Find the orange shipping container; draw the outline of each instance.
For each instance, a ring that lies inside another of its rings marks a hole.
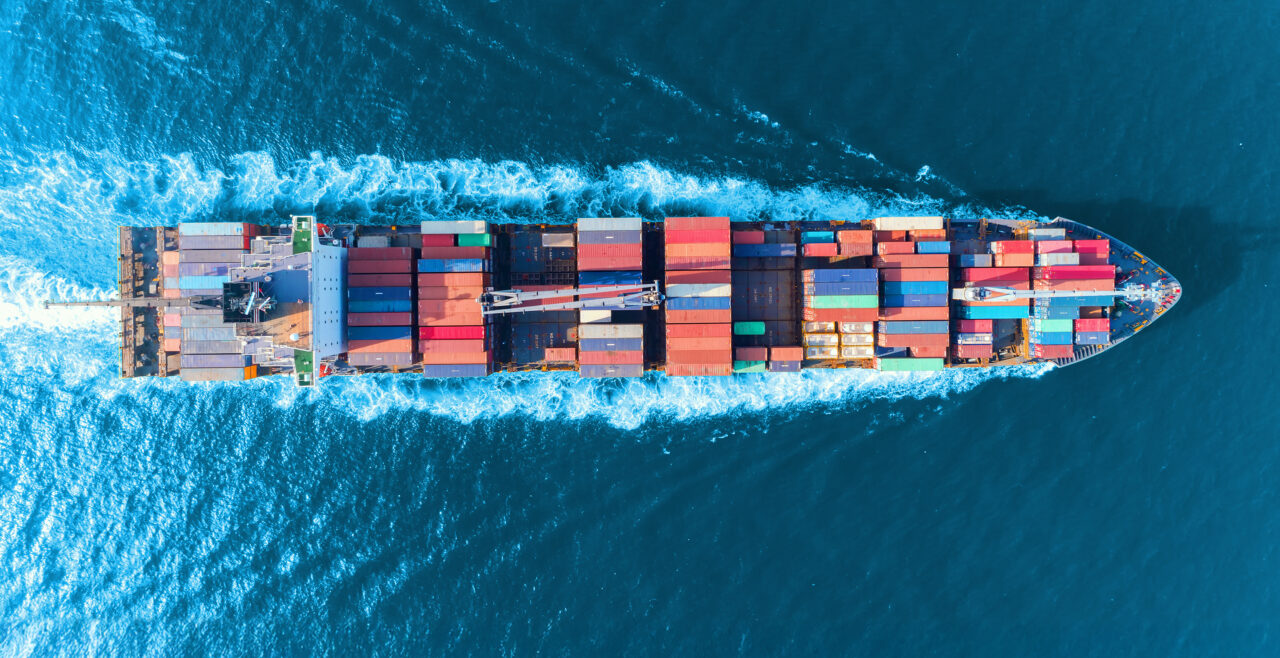
[[[677,284],[728,284],[732,282],[732,272],[727,270],[703,270],[667,271],[664,275],[666,285]]]
[[[881,242],[876,245],[876,252],[881,255],[890,254],[910,254],[914,253],[916,248],[914,242],[900,241],[902,242]]]
[[[684,323],[694,324],[727,323],[732,322],[732,312],[729,308],[721,310],[667,310],[665,317],[667,323],[679,324]]]
[[[721,324],[666,324],[666,335],[668,339],[677,338],[732,337],[732,328],[731,324],[719,323]]]
[[[949,264],[949,254],[885,254],[875,258],[875,267],[886,268],[946,268]]]
[[[544,360],[551,362],[575,362],[577,352],[575,348],[569,347],[562,347],[560,348],[546,348],[544,351]]]
[[[731,246],[726,242],[713,243],[669,244],[665,245],[665,254],[667,259],[693,257],[728,258],[731,253]]]
[[[448,287],[442,286],[418,287],[418,298],[421,300],[476,300],[483,292],[483,288],[479,287],[471,286]]]
[[[675,350],[668,350],[666,354],[666,363],[671,364],[732,364],[732,348],[723,350],[693,350],[689,351]]]
[[[414,347],[412,339],[387,339],[383,340],[348,340],[348,353],[395,353],[412,352]]]
[[[419,345],[420,351],[424,354],[455,353],[462,353],[483,352],[486,348],[484,340],[420,340]]]
[[[899,241],[903,241],[908,239],[908,232],[904,230],[896,230],[892,231],[873,231],[874,242]]]
[[[179,352],[181,347],[181,338],[165,338],[163,342],[163,348],[165,352]]]
[[[909,237],[912,241],[943,241],[947,240],[947,231],[944,229],[920,229],[908,231]]]
[[[728,376],[732,374],[732,363],[728,364],[667,364],[665,373],[669,376]]]
[[[476,286],[481,287],[488,286],[490,282],[489,274],[485,273],[417,273],[417,283],[418,287],[439,286]]]
[[[906,321],[929,320],[947,320],[949,316],[949,307],[920,307],[886,308],[880,309],[880,320]]]
[[[769,359],[773,361],[802,361],[804,358],[804,351],[803,347],[797,346],[791,346],[787,347],[773,347],[769,348]]]
[[[996,267],[1032,267],[1035,263],[1035,256],[1031,254],[997,254],[992,258]]]
[[[165,251],[161,253],[161,263],[165,265],[178,265],[180,256],[178,251]]]
[[[489,352],[480,352],[433,353],[424,353],[421,358],[422,363],[430,365],[450,365],[473,364],[484,364],[489,362],[491,358]]]
[[[834,257],[838,255],[837,243],[812,243],[803,245],[803,255],[806,257]]]
[[[872,322],[877,320],[878,314],[878,309],[871,308],[867,309],[856,309],[842,308],[826,309],[804,308],[803,313],[803,320],[813,322]]]
[[[728,230],[730,226],[730,217],[666,217],[664,224],[664,231],[709,230]]]
[[[644,364],[643,351],[639,350],[611,351],[587,351],[579,350],[578,357],[579,363],[583,365],[609,365]]]
[[[721,350],[732,349],[732,336],[698,337],[668,337],[666,343],[666,350],[671,351]],[[687,326],[700,326],[698,325],[683,325]],[[728,327],[731,325],[722,325]]]
[[[842,230],[837,232],[836,237],[838,242],[843,243],[849,243],[872,244],[873,231],[867,230]]]
[[[878,270],[881,281],[902,282],[943,281],[949,281],[949,270],[945,268],[891,268]]]

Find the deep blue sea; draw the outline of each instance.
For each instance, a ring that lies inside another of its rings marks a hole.
[[[1280,281],[1280,129],[1280,15],[1274,2],[1061,1],[756,2],[197,0],[4,0],[0,13],[0,655],[383,656],[1271,656],[1280,655]],[[731,215],[734,219],[859,218],[891,213],[1075,218],[1134,244],[1183,280],[1184,301],[1139,337],[1070,369],[934,375],[832,373],[697,380],[580,381],[576,376],[507,375],[441,384],[407,376],[331,381],[306,392],[274,377],[233,386],[119,379],[116,315],[104,310],[43,310],[44,298],[106,298],[116,287],[116,227],[218,219],[283,222],[291,212],[315,212],[323,221],[414,222],[423,217],[531,221],[601,215]]]

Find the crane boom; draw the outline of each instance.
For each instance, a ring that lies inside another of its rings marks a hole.
[[[549,291],[525,291],[518,289],[484,292],[477,300],[482,306],[482,315],[492,315],[557,310],[582,309],[612,309],[637,308],[655,305],[662,301],[663,296],[658,290],[657,282],[595,286],[588,290],[577,288],[565,288]],[[619,293],[613,297],[587,299],[529,306],[520,306],[525,302],[545,299],[580,296],[584,294],[597,294],[611,292]]]

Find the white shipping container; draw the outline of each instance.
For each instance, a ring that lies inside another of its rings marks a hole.
[[[843,346],[874,345],[874,338],[873,334],[867,333],[859,334],[841,334],[841,345]]]
[[[575,239],[573,233],[547,233],[541,235],[541,243],[543,247],[563,247],[572,248],[575,244]]]
[[[840,343],[839,334],[831,333],[827,334],[803,334],[803,344],[806,346],[838,346]]]
[[[241,381],[245,380],[246,369],[242,367],[235,368],[183,368],[179,370],[180,379],[184,381]]]
[[[942,216],[934,217],[883,217],[872,220],[875,229],[884,231],[895,230],[935,230],[944,228],[944,221]]]
[[[488,223],[482,220],[454,220],[450,221],[422,221],[421,226],[421,234],[482,234],[488,232]]]
[[[805,359],[835,359],[839,358],[839,347],[807,347],[805,350]]]
[[[643,325],[639,324],[584,324],[579,326],[579,339],[596,338],[643,338]]]
[[[390,236],[384,235],[369,235],[367,236],[359,236],[357,239],[357,248],[386,248],[390,247]]]
[[[608,310],[583,309],[579,311],[579,320],[581,324],[598,323],[607,323],[611,322],[612,312]]]
[[[840,322],[840,330],[842,333],[861,334],[867,334],[874,333],[874,324],[870,322]]]
[[[578,218],[578,231],[637,231],[642,230],[642,218]]]
[[[962,345],[988,345],[992,344],[993,338],[993,334],[989,333],[972,333],[966,334],[956,334],[955,344]]]
[[[227,235],[241,236],[245,234],[245,224],[237,222],[200,222],[196,223],[179,223],[178,228],[179,236],[204,236]]]
[[[1028,238],[1032,240],[1058,240],[1065,239],[1066,233],[1064,228],[1038,228],[1034,229],[1028,229]]]
[[[731,284],[673,284],[666,287],[666,294],[670,297],[731,297]]]
[[[830,333],[836,331],[836,322],[805,322],[803,326],[803,331],[806,333]]]
[[[1061,253],[1047,253],[1037,255],[1036,264],[1038,266],[1073,265],[1080,265],[1080,254],[1072,252],[1063,252]]]
[[[873,358],[874,354],[874,347],[870,346],[846,346],[841,348],[841,357],[845,359],[868,358]]]

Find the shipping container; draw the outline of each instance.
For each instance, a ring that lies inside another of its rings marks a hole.
[[[348,313],[347,322],[349,326],[400,326],[413,324],[413,312],[394,312],[392,313]]]
[[[1029,281],[1029,270],[1025,268],[961,268],[961,280],[972,283],[996,283],[1000,284],[1013,283],[1025,283]]]
[[[369,301],[376,300],[412,300],[413,292],[412,288],[406,287],[354,287],[348,289],[348,299],[353,300]]]
[[[1045,359],[1068,359],[1074,357],[1074,346],[1069,344],[1061,345],[1052,345],[1038,344],[1032,346],[1032,353],[1034,357]]]
[[[366,261],[347,261],[347,274],[385,274],[408,273],[413,272],[413,260],[368,260]]]
[[[949,278],[949,270],[945,268],[892,268],[879,270],[880,280],[886,282],[947,282]]]
[[[579,369],[580,376],[590,378],[623,377],[639,377],[643,376],[643,364],[635,364],[599,365],[593,364],[582,364]]]
[[[698,271],[667,271],[664,275],[664,279],[667,286],[682,284],[730,284],[732,280],[732,272],[728,270],[702,270]]]
[[[676,364],[732,364],[732,349],[716,350],[681,350],[667,349],[666,360],[667,365]]]
[[[1065,229],[1061,228],[1033,228],[1027,230],[1028,239],[1033,240],[1062,240],[1065,236]]]
[[[875,341],[874,334],[868,333],[850,333],[846,334],[842,333],[840,336],[840,342],[841,346],[865,345],[874,345]]]
[[[869,230],[862,230],[841,230],[836,232],[836,238],[838,243],[861,244],[871,244],[873,241],[873,231]]]
[[[664,234],[664,240],[666,245],[679,244],[712,243],[725,244],[730,243],[730,230],[667,230]],[[639,235],[637,231],[635,242],[639,242]]]
[[[188,368],[180,368],[179,377],[182,381],[196,382],[231,381],[242,381],[252,378],[250,372],[256,373],[252,367],[192,367]]]
[[[438,365],[488,364],[492,362],[492,354],[486,351],[466,352],[450,352],[433,351],[421,353],[420,360],[423,364]]]
[[[995,355],[990,344],[987,344],[959,344],[951,346],[952,355],[958,359],[989,359]]]
[[[1074,253],[1046,253],[1036,255],[1035,266],[1042,266],[1075,265],[1080,265],[1080,254]]]
[[[251,365],[251,359],[248,355],[238,354],[182,354],[180,358],[180,365],[181,369],[200,368],[238,368],[242,369]]]
[[[485,247],[446,246],[444,247],[423,247],[420,252],[420,258],[428,260],[445,260],[458,259],[481,260],[487,259],[489,250]]]
[[[178,276],[224,276],[229,274],[232,265],[224,263],[183,263],[178,265]]]
[[[233,324],[224,323],[221,313],[213,314],[203,314],[188,313],[179,315],[179,322],[178,326],[185,328],[206,327],[229,327],[234,328]]]
[[[414,341],[410,339],[358,339],[354,340],[348,340],[347,347],[348,352],[412,352],[414,347]]]
[[[675,351],[681,352],[698,351],[720,351],[732,349],[732,336],[712,336],[710,337],[667,337],[666,342],[666,348],[668,352]],[[701,326],[699,325],[682,325],[686,326]]]
[[[1026,304],[1019,306],[973,306],[961,305],[959,315],[965,319],[988,319],[992,320],[1003,319],[1024,319],[1029,318],[1029,308]]]
[[[578,311],[579,322],[584,324],[593,323],[608,323],[612,322],[612,313],[610,310],[590,309],[582,309]]]
[[[762,373],[767,372],[766,361],[761,360],[757,361],[751,360],[735,360],[733,363],[733,371],[736,373]]]
[[[865,322],[878,320],[880,310],[875,308],[862,309],[858,308],[833,308],[829,309],[805,308],[801,317],[806,321],[829,322]]]
[[[993,241],[988,243],[988,248],[991,254],[1024,254],[1029,255],[1034,254],[1035,243],[1031,241],[1013,240],[1007,240],[1005,241]]]
[[[962,319],[956,321],[956,330],[961,333],[985,333],[989,334],[993,332],[993,321],[988,319],[984,320]]]
[[[666,217],[664,221],[664,231],[715,230],[730,230],[730,217]]]
[[[667,310],[665,315],[666,323],[690,323],[695,324],[718,323],[728,323],[732,321],[732,310]]]
[[[575,245],[575,238],[573,233],[545,233],[541,235],[541,246],[545,248],[573,248]]]
[[[643,350],[627,351],[590,351],[579,349],[578,360],[581,365],[610,365],[633,364],[644,364]]]
[[[423,340],[483,340],[486,336],[487,327],[480,325],[475,326],[446,326],[422,327],[418,329],[418,337]]]
[[[347,309],[349,313],[401,313],[413,311],[413,301],[407,300],[349,300],[347,303]]]
[[[575,362],[577,353],[575,349],[571,347],[561,347],[559,348],[546,348],[544,352],[544,359],[549,362]]]
[[[803,288],[803,295],[875,295],[879,293],[877,283],[868,281],[857,281],[859,282],[817,283],[804,283]]]
[[[841,333],[862,334],[867,334],[874,333],[875,327],[875,322],[841,322],[839,325],[839,330]]]
[[[488,262],[484,259],[419,259],[417,263],[417,271],[421,273],[444,272],[484,272],[488,270]],[[358,261],[350,263],[351,268],[364,262]],[[348,270],[354,272],[354,268]]]
[[[643,338],[587,338],[579,340],[579,349],[585,351],[639,351],[643,350]]]
[[[256,234],[256,226],[239,222],[204,222],[192,223],[184,222],[178,224],[178,232],[180,237],[193,236],[251,236]]]
[[[353,274],[348,276],[347,284],[351,287],[405,287],[414,286],[413,275],[408,273],[400,274]]]
[[[872,243],[850,242],[842,242],[838,244],[839,257],[863,257],[873,255],[874,251]]]
[[[479,233],[477,234],[459,234],[457,237],[457,245],[460,247],[490,247],[492,244],[492,235],[488,233]]]
[[[419,273],[417,277],[417,286],[422,287],[449,286],[462,287],[468,286],[475,287],[484,287],[490,285],[490,275],[483,273]]]
[[[377,366],[388,367],[404,367],[414,365],[415,361],[413,353],[409,352],[390,353],[364,352],[348,354],[346,361],[350,366],[365,367],[373,367]]]
[[[877,367],[882,371],[888,372],[897,371],[939,371],[945,367],[945,360],[941,358],[922,358],[899,357],[895,358],[881,358],[877,360]]]
[[[731,286],[728,282],[721,284],[669,284],[666,289],[666,294],[670,297],[730,297],[731,293]]]
[[[944,229],[944,221],[942,217],[936,216],[923,216],[919,217],[880,217],[872,220],[874,228],[879,231],[937,230]]]
[[[832,333],[826,334],[804,334],[802,337],[802,342],[805,347],[824,346],[840,346],[840,334]]]
[[[840,349],[840,357],[843,359],[864,359],[874,357],[875,351],[875,347],[868,345],[854,345],[850,346],[842,346]]]
[[[418,300],[476,300],[484,291],[484,287],[472,286],[458,286],[452,287],[444,286],[418,287],[417,294]],[[546,304],[553,300],[538,300],[538,304]],[[562,299],[571,301],[571,296]]]
[[[947,281],[885,281],[882,285],[884,295],[946,295],[950,289]]]
[[[597,338],[643,338],[643,324],[613,324],[609,325],[597,324],[591,325],[581,325],[578,330],[580,339]]]
[[[993,341],[993,335],[990,333],[957,333],[953,342],[958,345],[990,345]]]
[[[184,250],[179,252],[179,264],[194,263],[219,263],[237,266],[241,265],[241,257],[245,252],[241,250]]]
[[[238,340],[189,340],[179,339],[181,344],[181,351],[185,354],[238,354],[243,352],[243,344]]]
[[[581,271],[642,270],[642,259],[639,255],[632,257],[579,257],[577,261],[577,269]]]
[[[732,231],[732,244],[764,244],[765,236],[764,231],[755,230],[753,231]]]
[[[183,328],[181,331],[181,336],[184,343],[200,341],[237,342],[236,331],[233,325],[225,327],[201,327]]]
[[[946,229],[922,229],[916,230],[908,231],[908,238],[912,241],[946,241],[948,237]]]
[[[769,358],[769,348],[765,347],[738,347],[734,349],[734,359],[738,361],[753,361],[766,362]]]
[[[578,258],[579,262],[587,261],[592,262],[598,259],[617,259],[621,262],[639,261],[642,254],[642,244],[597,244],[581,243],[578,248]],[[679,245],[668,247],[668,251],[683,249],[691,246],[696,247],[702,245]],[[611,270],[636,269],[631,267],[614,266]],[[722,247],[723,255],[728,256],[728,245]]]
[[[352,340],[387,340],[412,339],[414,331],[411,326],[348,326],[347,337]]]
[[[175,251],[161,251],[160,256],[162,265],[174,265],[179,264],[180,260],[179,252]]]
[[[951,243],[948,241],[923,241],[916,243],[916,252],[920,254],[949,254],[951,249]]]
[[[817,243],[804,245],[802,254],[806,257],[836,257],[838,253],[837,245],[833,242],[829,243]]]
[[[883,306],[888,307],[942,307],[947,306],[948,302],[947,295],[943,294],[925,295],[917,295],[913,294],[903,295],[895,295],[885,294]]]
[[[180,277],[177,282],[177,287],[183,290],[221,289],[223,285],[230,282],[230,276],[201,276],[191,275]],[[172,287],[167,282],[165,287]]]
[[[887,254],[889,255],[876,256],[874,260],[875,267],[886,268],[946,268],[949,264],[949,255],[943,254]]]
[[[487,350],[486,340],[418,340],[419,351],[424,354],[437,354],[456,353],[471,354],[483,352]]]
[[[411,240],[414,246],[421,247],[456,246],[457,242],[457,236],[452,234],[422,234],[424,235],[411,236]]]
[[[771,373],[788,372],[800,372],[801,368],[801,361],[796,360],[794,361],[769,361],[766,367],[767,371]]]
[[[1110,318],[1075,319],[1073,329],[1077,332],[1110,332]]]
[[[577,223],[577,228],[580,233],[586,231],[642,231],[642,218],[578,218]]]
[[[895,241],[891,242],[881,242],[875,245],[876,253],[880,255],[905,254],[912,254],[916,253],[916,243],[907,241]]]
[[[826,243],[835,243],[835,235],[833,231],[802,231],[800,234],[800,244]]]
[[[420,232],[425,235],[452,234],[481,234],[489,232],[487,222],[480,220],[454,220],[450,221],[432,220],[422,221],[420,228]]]
[[[1032,254],[996,254],[993,258],[993,264],[997,267],[1030,267],[1035,265],[1035,256]]]
[[[250,238],[246,236],[232,235],[191,235],[179,237],[179,249],[184,250],[245,250],[249,248]]]
[[[934,334],[894,334],[878,333],[876,339],[878,345],[884,347],[940,346],[950,345],[950,337],[948,333]]]
[[[732,333],[732,325],[725,323],[719,324],[669,324],[665,326],[665,333],[668,338],[723,337],[730,337]],[[762,335],[764,331],[763,323],[758,323],[761,325],[759,333],[754,335]]]
[[[1075,343],[1081,345],[1105,345],[1110,343],[1110,333],[1106,331],[1099,331],[1097,332],[1079,332],[1075,334]]]
[[[806,295],[803,300],[803,305],[808,308],[819,309],[844,309],[848,308],[863,309],[873,309],[879,307],[879,298],[873,294],[869,295]]]
[[[991,254],[959,254],[957,261],[960,267],[991,267],[993,263]]]
[[[168,327],[182,327],[182,314],[175,312],[167,312],[163,314],[163,326]]]
[[[768,359],[771,361],[778,361],[785,362],[794,361],[798,362],[804,359],[804,349],[800,346],[786,346],[784,347],[772,347],[768,348]]]
[[[1037,290],[1076,291],[1110,291],[1115,290],[1115,281],[1111,279],[1077,279],[1073,280],[1055,280],[1051,281],[1035,280],[1032,287]],[[1110,305],[1111,301],[1102,301],[1105,305]]]
[[[897,334],[941,334],[949,332],[949,323],[943,319],[942,321],[886,321],[878,323],[880,333]]]
[[[355,246],[361,248],[385,248],[390,247],[390,235],[362,235],[357,237]]]
[[[909,232],[905,230],[899,231],[887,231],[875,230],[873,233],[873,238],[875,242],[902,241],[907,241],[909,237]]]
[[[1032,319],[1031,326],[1033,330],[1045,332],[1072,332],[1075,320],[1065,319]]]
[[[358,247],[347,249],[348,261],[361,260],[411,260],[413,257],[413,249],[408,247],[389,247],[377,248]]]
[[[1032,331],[1029,337],[1031,342],[1035,344],[1048,345],[1055,345],[1070,344],[1074,341],[1072,332],[1038,332]]]
[[[727,310],[731,308],[731,298],[727,297],[669,297],[665,302],[667,310],[674,311],[699,310]]]
[[[489,374],[490,370],[488,364],[428,364],[424,366],[423,373],[425,377],[440,378],[465,377],[483,377]]]
[[[667,376],[727,376],[732,374],[732,363],[726,364],[668,364],[665,369]]]
[[[745,336],[752,335],[765,335],[766,331],[766,326],[765,322],[759,321],[741,321],[733,323],[733,331],[734,335],[741,335]]]
[[[802,326],[803,333],[833,333],[837,331],[838,323],[830,321],[815,321],[813,322],[804,322]]]
[[[747,258],[794,257],[798,254],[796,245],[792,243],[771,243],[767,244],[735,244],[732,248],[732,256],[740,258]]]

